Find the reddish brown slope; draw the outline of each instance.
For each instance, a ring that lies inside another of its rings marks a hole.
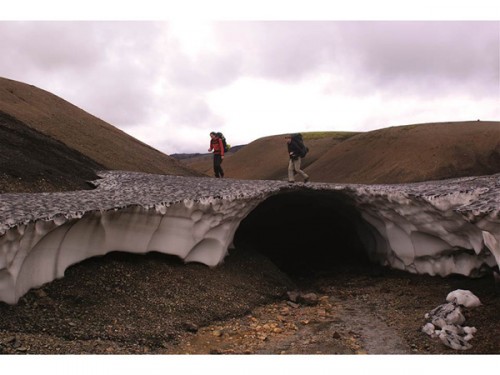
[[[394,127],[363,133],[349,139],[333,147],[306,170],[313,181],[361,183],[397,183],[444,179],[455,177],[494,174],[500,172],[500,122],[479,121],[461,122],[437,123]]]
[[[145,144],[107,123],[64,100],[48,92],[31,85],[3,78],[0,78],[0,111],[5,113],[22,123],[44,134],[61,142],[107,168],[117,170],[124,170],[182,175],[196,175],[197,173],[187,168],[174,159]]]

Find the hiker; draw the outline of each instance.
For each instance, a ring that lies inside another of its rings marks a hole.
[[[301,163],[301,159],[300,155],[303,153],[302,147],[305,147],[300,144],[298,140],[294,139],[290,134],[285,137],[287,144],[289,156],[288,175],[288,183],[295,183],[295,176],[294,178],[295,173],[299,173],[304,179],[304,183],[307,183],[309,180],[309,176],[305,172],[300,169]]]
[[[210,153],[213,149],[213,166],[216,179],[217,178],[224,178],[224,173],[221,164],[224,158],[224,148],[222,139],[218,136],[216,132],[211,132],[210,135],[211,139],[210,143],[210,147],[208,150]]]

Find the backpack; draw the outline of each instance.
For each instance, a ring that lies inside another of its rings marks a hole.
[[[220,132],[216,133],[216,135],[221,139],[223,144],[225,154],[229,150],[231,146],[228,143],[227,145],[226,139],[222,133]]]
[[[302,134],[298,133],[291,135],[291,137],[293,142],[295,142],[300,149],[301,150],[299,154],[299,155],[301,158],[305,157],[309,150],[309,148],[304,144]]]

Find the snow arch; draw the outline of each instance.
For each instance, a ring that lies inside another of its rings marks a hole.
[[[349,241],[359,240],[368,258],[381,264],[411,272],[445,276],[454,273],[473,276],[500,264],[500,189],[497,176],[490,176],[414,184],[392,185],[287,184],[281,181],[256,181],[168,176],[126,172],[105,172],[95,190],[60,193],[25,194],[0,194],[0,301],[15,303],[30,289],[63,276],[67,267],[90,257],[114,251],[141,253],[155,251],[178,256],[188,262],[199,262],[213,267],[223,261],[241,223],[248,217],[250,221],[271,202],[276,201],[267,211],[299,203],[304,205],[301,210],[310,216],[320,211],[327,222],[321,229],[337,236],[330,241],[335,245],[343,231],[356,231],[346,240],[340,241],[345,247]],[[335,255],[343,254],[340,248]],[[308,230],[315,229],[311,223]]]

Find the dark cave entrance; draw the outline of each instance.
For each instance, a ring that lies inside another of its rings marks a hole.
[[[339,269],[355,267],[365,267],[370,265],[369,251],[368,247],[373,243],[373,230],[362,218],[349,197],[339,192],[303,190],[305,191],[284,192],[268,198],[253,210],[241,223],[234,237],[234,247],[257,251],[266,256],[278,267],[292,277],[317,276],[334,272]]]

